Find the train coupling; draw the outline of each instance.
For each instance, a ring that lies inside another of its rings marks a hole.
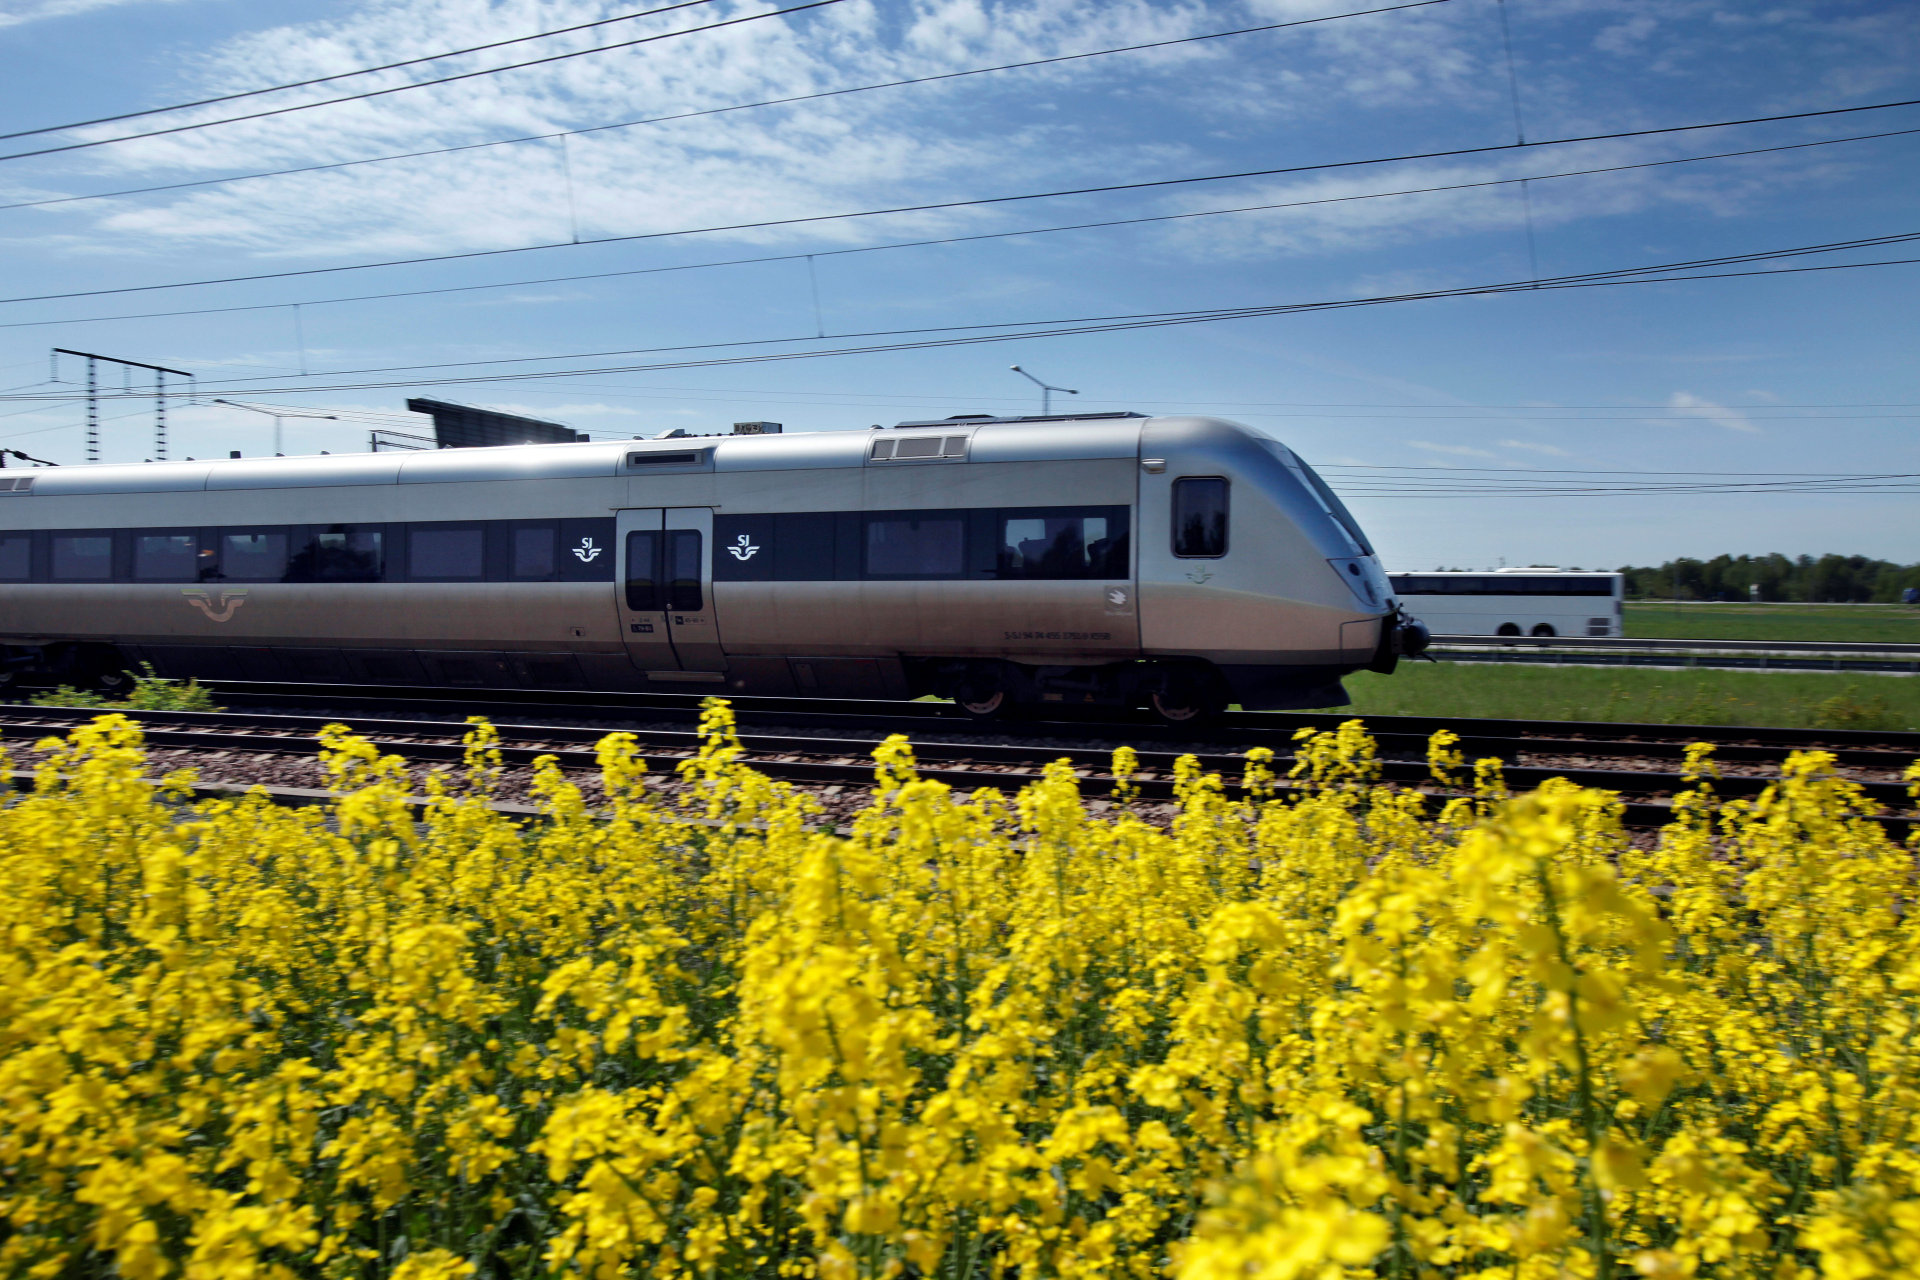
[[[1431,641],[1431,631],[1425,624],[1396,607],[1394,611],[1383,620],[1379,644],[1368,669],[1384,674],[1393,673],[1401,657],[1411,658],[1425,652]]]

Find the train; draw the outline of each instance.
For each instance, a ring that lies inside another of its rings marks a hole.
[[[1126,413],[952,417],[855,430],[448,449],[436,451],[89,465],[0,472],[0,681],[124,687],[141,663],[165,678],[561,690],[702,692],[837,699],[951,698],[967,715],[987,720],[1057,703],[1142,708],[1173,724],[1212,716],[1228,705],[1277,710],[1344,705],[1347,673],[1386,670],[1426,646],[1427,629],[1401,607],[1364,531],[1315,471],[1278,440],[1224,418]]]

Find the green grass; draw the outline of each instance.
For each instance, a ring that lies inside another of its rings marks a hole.
[[[1353,705],[1333,710],[1356,714],[1615,721],[1681,724],[1729,724],[1840,729],[1920,730],[1920,677],[1847,674],[1579,668],[1542,665],[1403,662],[1392,676],[1363,672],[1345,678]]]
[[[1829,642],[1920,642],[1920,607],[1903,605],[1842,605],[1662,603],[1627,603],[1624,607],[1625,635],[1630,638],[1667,639],[1679,638]]]

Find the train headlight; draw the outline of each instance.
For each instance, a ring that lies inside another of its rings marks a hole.
[[[1370,560],[1365,558],[1341,558],[1328,561],[1364,608],[1376,611],[1386,607],[1388,591],[1384,577]]]

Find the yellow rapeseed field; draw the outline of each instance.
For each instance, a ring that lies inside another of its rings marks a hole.
[[[324,738],[338,803],[304,811],[249,799],[190,804],[177,785],[148,784],[136,725],[107,715],[37,759],[38,785],[0,807],[0,1275],[39,1277],[913,1277],[1169,1276],[1173,1280],[1286,1280],[1291,1277],[1893,1277],[1920,1273],[1920,956],[1912,848],[1892,843],[1820,753],[1792,757],[1784,781],[1757,802],[1717,803],[1706,751],[1658,844],[1628,842],[1610,796],[1561,784],[1509,798],[1491,762],[1447,805],[1377,786],[1371,745],[1358,724],[1303,740],[1297,790],[1278,795],[1269,753],[1224,782],[1185,762],[1171,826],[1086,806],[1064,764],[1011,800],[917,780],[903,740],[878,749],[873,798],[843,838],[820,831],[812,802],[740,765],[725,705],[713,704],[681,804],[646,791],[630,736],[600,744],[608,809],[596,814],[549,761],[538,773],[544,819],[524,825],[485,807],[500,766],[486,725],[473,726],[465,779],[413,811],[400,765],[339,729]],[[1439,734],[1431,762],[1442,775],[1469,769]]]

